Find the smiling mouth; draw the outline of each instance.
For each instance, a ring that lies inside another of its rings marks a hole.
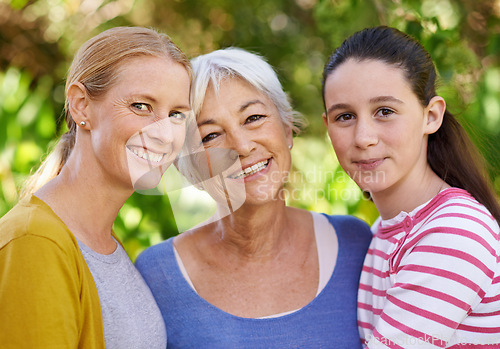
[[[375,159],[361,160],[354,161],[355,164],[362,169],[369,170],[373,169],[379,166],[385,159],[386,158],[373,158]]]
[[[375,163],[382,160],[383,159],[371,159],[369,160],[361,160],[355,161],[355,163],[364,164],[370,164]]]
[[[143,148],[129,147],[127,147],[133,154],[142,159],[156,163],[159,163],[163,159],[166,154],[167,153],[158,153],[152,152]]]
[[[265,160],[257,163],[242,170],[228,177],[235,179],[238,179],[245,178],[258,172],[264,169],[268,166],[269,162],[269,159]]]

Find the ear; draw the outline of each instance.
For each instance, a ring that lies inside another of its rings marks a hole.
[[[444,99],[439,96],[434,96],[429,102],[427,106],[424,110],[425,121],[424,130],[425,134],[432,134],[436,132],[441,126],[446,108],[446,103]]]
[[[85,86],[79,82],[75,82],[68,87],[67,94],[68,105],[67,106],[69,112],[75,123],[82,128],[89,129],[89,119],[87,115],[87,109],[89,100],[87,95]],[[84,126],[80,125],[84,122]]]
[[[323,112],[322,115],[323,122],[326,127],[328,127],[328,120],[325,112]]]
[[[293,131],[291,126],[285,125],[285,135],[289,149],[291,149],[293,145]]]

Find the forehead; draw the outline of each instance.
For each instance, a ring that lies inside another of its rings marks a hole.
[[[406,80],[403,68],[396,65],[387,63],[381,60],[367,59],[360,60],[351,58],[341,64],[327,76],[327,80],[338,79],[350,79],[355,81],[362,78],[364,80],[370,80],[374,77],[380,77],[384,76],[389,79],[399,79]]]
[[[255,101],[259,101],[256,103],[266,107],[275,107],[274,104],[268,96],[243,79],[236,77],[226,77],[217,84],[209,83],[205,94],[205,98],[201,110],[200,115],[215,109],[223,109],[235,112],[241,112],[249,106],[248,103]]]
[[[179,63],[175,62],[170,58],[162,56],[138,55],[125,58],[119,62],[116,68],[115,73],[117,80],[137,79],[138,76],[154,74],[158,69],[165,71],[169,70],[177,65],[183,67]],[[162,78],[158,71],[158,78]]]
[[[351,96],[370,95],[372,98],[374,94],[384,95],[405,94],[409,93],[413,94],[411,87],[405,75],[405,71],[396,65],[388,64],[379,60],[362,60],[348,59],[328,75],[325,84],[325,96],[327,99],[335,96]]]
[[[125,94],[160,93],[168,93],[170,97],[186,99],[183,103],[188,103],[190,80],[188,72],[184,66],[168,57],[141,55],[128,58],[124,60],[117,66],[109,92],[120,95]]]

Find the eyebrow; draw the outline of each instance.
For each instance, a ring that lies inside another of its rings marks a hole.
[[[261,104],[265,106],[265,104],[261,101],[257,99],[258,100],[253,100],[249,101],[241,106],[238,111],[239,112],[241,113],[242,112],[246,109],[252,105],[257,104]],[[205,125],[215,124],[216,123],[214,119],[207,119],[202,122],[197,124],[198,127]]]
[[[191,107],[188,105],[178,105],[180,106],[176,106],[171,109],[178,110],[189,110],[187,111],[191,110]]]
[[[378,96],[370,99],[369,102],[370,103],[390,102],[394,102],[399,104],[403,104],[405,103],[401,100],[392,96]],[[328,108],[327,113],[328,114],[338,109],[348,109],[352,107],[348,104],[343,103],[339,103],[333,105]]]
[[[327,114],[329,114],[335,110],[340,109],[349,109],[350,107],[350,105],[342,103],[337,103],[339,104],[335,104],[329,107],[327,111]]]
[[[197,123],[197,126],[200,127],[204,125],[206,125],[215,124],[215,120],[213,119],[207,119],[200,123]]]
[[[380,96],[372,98],[368,101],[371,103],[384,102],[395,102],[399,104],[403,104],[405,103],[401,100],[395,97],[391,96]]]
[[[260,104],[265,105],[263,102],[257,99],[248,102],[242,105],[239,110],[240,113],[244,111],[246,109],[252,105],[256,104]]]
[[[146,100],[150,102],[156,103],[157,101],[155,98],[147,94],[141,93],[132,93],[134,94],[129,94],[131,95],[127,98],[134,99],[142,99]]]

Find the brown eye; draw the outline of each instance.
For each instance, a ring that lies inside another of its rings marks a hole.
[[[386,108],[381,108],[383,109],[380,109],[378,113],[382,116],[385,117],[392,115],[395,112],[390,109]]]
[[[354,115],[349,113],[343,113],[345,114],[341,114],[334,120],[337,121],[348,121],[352,119],[354,119]]]
[[[204,137],[203,136],[202,143],[206,143],[214,139],[218,136],[218,133],[211,133],[209,134]]]
[[[261,115],[252,115],[248,117],[245,121],[245,123],[249,123],[257,121],[266,117],[267,116]]]

